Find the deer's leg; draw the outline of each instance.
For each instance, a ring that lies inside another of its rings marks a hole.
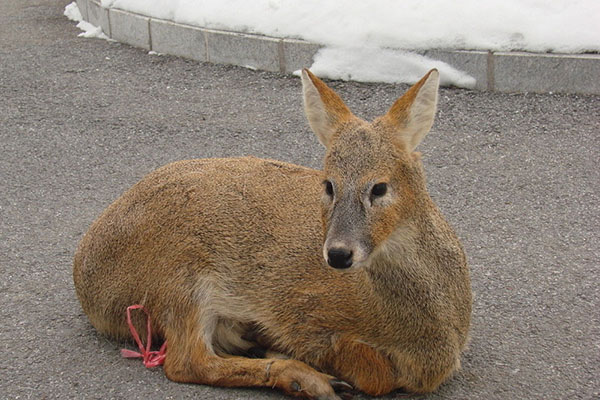
[[[342,337],[336,341],[335,345],[329,354],[328,360],[325,362],[328,366],[327,370],[331,371],[340,378],[350,383],[360,390],[370,395],[377,396],[388,393],[398,388],[398,382],[396,372],[393,364],[388,358],[367,344],[348,337]]]
[[[397,389],[401,389],[414,393],[426,393],[435,390],[454,371],[458,368],[458,360],[450,354],[446,359],[440,357],[428,367],[414,358],[405,354],[395,354],[395,363],[387,356],[367,344],[348,337],[343,337],[336,342],[328,360],[328,371],[335,374],[339,378],[351,383],[358,389],[368,394],[377,396],[385,394]]]
[[[319,372],[300,361],[288,359],[255,359],[233,356],[221,357],[214,352],[210,343],[206,343],[205,336],[193,329],[174,330],[166,332],[168,347],[164,368],[167,377],[173,381],[231,387],[276,387],[293,396],[316,398],[326,400],[339,400],[331,385],[336,383],[333,377]]]

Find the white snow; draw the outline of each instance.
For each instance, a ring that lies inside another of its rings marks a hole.
[[[575,53],[600,51],[600,0],[356,0],[352,1],[322,0],[101,0],[102,6],[118,8],[152,17],[208,28],[231,30],[280,37],[305,39],[326,46],[319,53],[312,68],[323,76],[346,79],[413,82],[434,64],[440,69],[443,83],[461,86],[472,86],[475,80],[445,64],[406,52],[427,49],[449,49]]]
[[[64,14],[69,20],[76,21],[78,22],[83,20],[83,18],[79,9],[76,3],[77,2],[72,2],[65,7]]]
[[[110,40],[102,31],[101,27],[97,27],[86,21],[80,21],[77,25],[78,28],[84,31],[77,36],[88,38],[98,38],[103,39]]]
[[[440,84],[446,86],[450,85],[468,88],[473,88],[476,82],[474,78],[463,72],[457,70],[446,63],[432,59],[410,52],[387,49],[369,48],[327,47],[320,50],[316,55],[313,64],[309,69],[316,75],[325,78],[360,81],[365,82],[414,83],[424,76],[431,68],[437,68],[440,73]],[[299,71],[294,74],[299,76]]]
[[[77,36],[88,38],[98,38],[103,39],[110,40],[102,31],[101,27],[97,27],[86,21],[84,21],[80,11],[76,3],[74,1],[65,7],[64,14],[70,20],[78,22],[77,27],[83,31]]]
[[[548,51],[574,53],[600,50],[600,1],[596,0],[359,0],[342,2],[338,0],[157,0],[102,0],[102,5],[139,13],[153,17],[210,28],[227,29],[268,35],[278,37],[295,37],[328,45],[412,49],[443,48],[498,51],[521,50],[540,52]]]

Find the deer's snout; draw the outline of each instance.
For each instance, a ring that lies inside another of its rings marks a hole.
[[[351,250],[344,248],[330,248],[327,253],[327,261],[330,266],[337,269],[344,269],[348,268],[352,265],[353,261],[353,253]]]
[[[332,208],[330,212],[325,212],[326,233],[323,249],[323,256],[328,265],[337,269],[345,269],[358,266],[366,260],[372,249],[371,241],[365,211],[360,199],[355,190],[351,190],[353,185],[346,185],[350,188],[346,194],[337,194],[340,197],[327,205]]]
[[[339,241],[326,241],[323,250],[323,255],[328,265],[333,268],[342,270],[359,265],[367,259],[368,253],[362,245],[358,243],[347,244],[347,243]]]

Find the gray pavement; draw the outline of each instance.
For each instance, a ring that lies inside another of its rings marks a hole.
[[[323,152],[303,118],[299,79],[285,75],[195,62],[168,56],[150,56],[146,51],[102,40],[79,39],[76,26],[61,15],[68,0],[3,0],[0,9],[0,398],[168,399],[193,398],[220,399],[278,399],[281,395],[270,390],[226,389],[171,383],[160,368],[146,370],[139,361],[122,359],[118,351],[123,345],[95,334],[75,298],[71,277],[71,263],[76,244],[95,217],[117,196],[151,170],[173,160],[250,154],[319,167]],[[471,343],[463,358],[463,370],[427,399],[599,399],[600,393],[599,184],[599,153],[600,97],[567,95],[516,95],[441,89],[439,117],[432,131],[421,146],[432,194],[464,242],[470,261],[475,297]],[[407,86],[330,82],[357,114],[369,118],[384,112]]]

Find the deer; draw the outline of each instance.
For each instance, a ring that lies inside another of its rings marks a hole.
[[[168,343],[163,369],[171,381],[228,387],[274,387],[291,396],[331,400],[358,390],[375,397],[399,390],[414,394],[433,392],[460,368],[460,358],[468,339],[472,302],[469,269],[461,242],[427,192],[422,157],[415,149],[432,127],[437,107],[439,74],[434,68],[397,100],[384,115],[368,122],[354,115],[331,88],[307,69],[301,71],[304,110],[310,126],[326,150],[322,171],[275,160],[252,157],[179,160],[152,171],[111,204],[92,224],[82,238],[74,256],[73,275],[76,294],[93,327],[102,334],[122,341],[130,337],[124,311],[132,304],[142,304],[152,317],[151,336]],[[148,333],[140,316],[131,320],[141,333]]]

